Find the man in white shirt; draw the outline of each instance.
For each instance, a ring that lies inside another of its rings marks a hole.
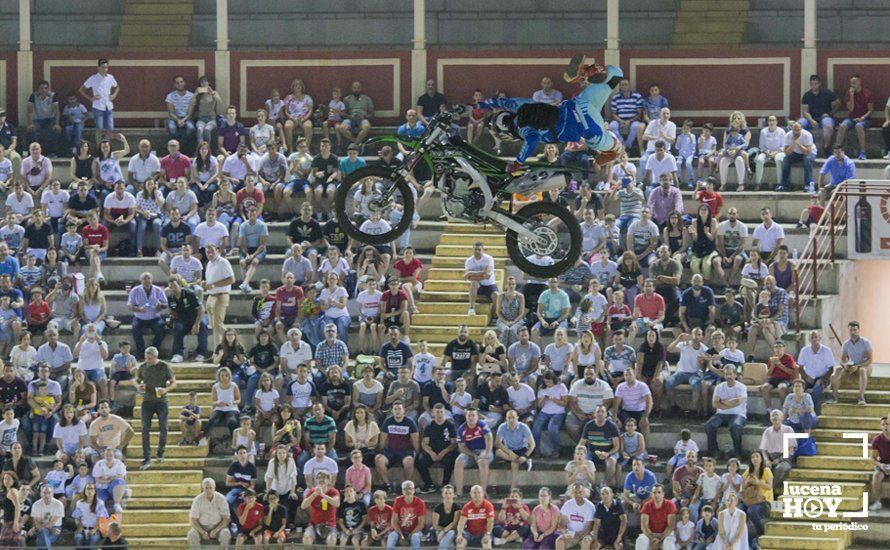
[[[92,102],[92,112],[96,130],[96,142],[97,148],[102,138],[108,138],[108,131],[114,129],[113,102],[120,91],[120,87],[114,77],[108,72],[109,68],[108,59],[98,59],[98,72],[87,79],[79,89],[80,94]]]
[[[212,329],[214,349],[222,340],[225,328],[224,324],[229,303],[231,286],[235,281],[234,272],[228,260],[221,255],[217,246],[209,244],[205,249],[208,260],[205,272],[206,281],[203,286],[207,299],[206,306]]]
[[[650,122],[647,126],[643,134],[643,140],[646,144],[646,150],[641,153],[640,164],[640,171],[644,170],[649,156],[655,153],[657,142],[664,142],[669,149],[676,140],[676,124],[670,120],[671,113],[669,108],[665,107],[660,110],[659,118]]]
[[[761,187],[765,163],[770,161],[774,162],[776,167],[776,182],[781,182],[783,161],[785,157],[785,141],[786,131],[777,125],[777,118],[772,114],[768,119],[768,127],[761,129],[760,133],[759,146],[760,152],[755,158],[755,184]]]
[[[242,186],[247,175],[255,175],[259,166],[260,157],[251,151],[246,143],[240,143],[237,151],[226,158],[222,164],[221,171],[223,175],[231,180],[233,184],[233,189]]]
[[[563,96],[559,90],[553,88],[553,83],[551,77],[543,77],[541,83],[542,88],[533,94],[532,99],[534,102],[550,104],[556,106],[562,102]]]
[[[124,230],[131,240],[130,246],[131,253],[135,252],[136,232],[137,225],[135,220],[136,212],[136,199],[132,194],[125,190],[125,184],[122,179],[114,183],[114,192],[106,196],[103,205],[103,220],[110,232],[117,230]]]
[[[717,441],[717,430],[722,427],[728,427],[733,444],[735,456],[742,457],[742,434],[746,424],[747,404],[747,387],[736,380],[735,366],[728,364],[723,367],[725,382],[716,385],[711,403],[716,413],[704,424],[708,442],[708,456],[717,457],[718,446]]]
[[[762,433],[759,449],[765,453],[768,460],[767,464],[773,472],[773,486],[774,490],[781,492],[785,479],[792,468],[790,459],[784,458],[785,440],[785,433],[794,433],[794,429],[790,426],[783,423],[785,418],[782,410],[774,409],[769,414],[771,425],[765,429]],[[792,453],[796,444],[796,439],[790,439],[789,443]]]
[[[752,246],[757,248],[761,254],[762,261],[768,265],[774,260],[774,256],[780,245],[782,245],[785,237],[784,230],[781,225],[773,221],[771,211],[768,207],[761,208],[761,215],[762,223],[756,227],[752,235],[753,239]]]
[[[208,208],[205,215],[206,221],[199,223],[193,234],[198,252],[198,256],[202,257],[206,255],[205,248],[211,244],[215,246],[224,254],[228,247],[229,230],[225,225],[217,221],[217,213],[213,208]]]
[[[177,74],[174,78],[174,89],[166,96],[165,101],[168,117],[166,124],[170,139],[175,139],[184,144],[189,143],[196,132],[195,124],[191,118],[193,107],[191,103],[194,94],[186,89],[186,82],[183,76]]]
[[[191,527],[188,533],[189,548],[200,548],[202,540],[218,540],[220,547],[227,548],[231,538],[231,533],[228,527],[231,514],[225,496],[217,492],[215,482],[212,478],[205,478],[202,482],[202,493],[195,497],[192,502],[189,515]]]
[[[585,368],[583,378],[574,382],[571,386],[569,394],[570,401],[569,406],[570,411],[566,418],[565,425],[572,441],[579,441],[582,429],[587,422],[594,419],[594,414],[598,405],[602,405],[611,411],[614,394],[610,385],[602,379],[596,376],[597,370],[597,365],[590,365]]]
[[[510,405],[513,410],[516,410],[519,416],[519,421],[531,425],[534,419],[534,413],[536,409],[536,398],[535,393],[531,386],[521,381],[519,376],[509,372],[504,375],[503,382],[506,387]]]
[[[667,379],[664,384],[664,389],[666,397],[665,401],[669,409],[675,394],[674,390],[681,384],[690,384],[692,388],[692,397],[691,410],[696,413],[700,412],[699,397],[702,380],[700,376],[701,370],[701,363],[707,353],[707,347],[703,341],[703,332],[701,328],[695,326],[689,334],[685,333],[678,335],[676,339],[667,346],[668,353],[679,353],[679,358],[676,372]]]
[[[146,139],[141,139],[138,145],[138,154],[131,157],[128,163],[127,175],[128,191],[134,194],[138,193],[144,183],[147,179],[157,177],[161,170],[160,161],[151,149],[151,145],[150,141]]]
[[[302,332],[297,328],[290,328],[287,333],[288,340],[283,343],[279,351],[279,368],[281,373],[286,376],[287,380],[282,380],[282,389],[288,386],[299,365],[304,364],[308,367],[312,367],[313,357],[313,353],[311,345],[302,340]]]
[[[476,315],[475,307],[477,296],[484,296],[494,305],[497,299],[498,291],[494,271],[495,265],[492,256],[484,253],[484,246],[482,242],[475,242],[473,255],[466,259],[463,279],[470,281],[469,296],[469,306],[468,315]]]
[[[803,129],[800,123],[793,123],[791,132],[786,133],[784,140],[784,149],[785,157],[782,163],[781,178],[780,185],[776,187],[776,191],[783,191],[788,190],[791,170],[793,164],[802,163],[804,171],[804,185],[808,187],[811,193],[815,191],[812,169],[816,154],[816,149],[812,135],[809,131]]]
[[[59,538],[61,531],[62,520],[65,515],[62,503],[53,497],[53,487],[45,483],[40,490],[41,498],[32,505],[30,513],[32,520],[32,526],[28,532],[28,536],[35,536],[37,548],[50,548]]]
[[[649,183],[647,190],[647,198],[651,191],[660,183],[662,174],[670,174],[673,185],[679,188],[677,163],[675,157],[667,151],[667,144],[663,141],[658,141],[653,146],[653,154],[647,156],[646,162],[641,161],[644,172],[644,177],[643,181]]]
[[[307,485],[311,487],[315,485],[315,477],[318,472],[326,472],[335,477],[338,475],[339,467],[337,461],[327,456],[327,446],[323,443],[318,443],[313,446],[313,457],[306,461],[303,467],[303,474],[306,480]]]
[[[832,350],[828,347],[821,344],[821,335],[818,331],[814,330],[809,333],[809,345],[805,346],[800,350],[797,362],[801,369],[800,373],[806,385],[806,389],[810,391],[813,400],[816,414],[821,414],[821,395],[830,385],[831,378],[834,372],[834,368],[837,362]]]
[[[566,501],[560,510],[560,517],[559,524],[566,528],[556,542],[556,548],[569,548],[579,543],[582,547],[588,547],[590,543],[588,536],[592,529],[595,510],[594,505],[584,497],[585,491],[583,484],[576,482],[571,485],[572,499]]]

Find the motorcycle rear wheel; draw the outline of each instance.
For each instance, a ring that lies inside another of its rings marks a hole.
[[[570,211],[552,202],[534,202],[523,207],[513,217],[542,238],[537,242],[529,242],[509,228],[506,233],[506,246],[510,258],[519,269],[532,277],[544,279],[561,275],[573,266],[580,256],[583,236],[579,224]],[[550,256],[554,261],[553,265],[538,265],[528,258],[537,252]]]
[[[415,210],[415,196],[410,184],[402,177],[393,178],[391,169],[380,166],[367,166],[350,173],[336,190],[334,208],[340,226],[348,236],[362,243],[370,245],[383,245],[390,244],[407,231],[412,223]],[[356,189],[360,189],[364,181],[372,180],[376,190],[384,190],[390,186],[395,186],[396,190],[388,204],[371,201],[368,208],[374,208],[381,214],[381,218],[389,223],[394,204],[400,205],[402,214],[400,220],[391,226],[391,230],[377,234],[369,234],[361,230],[362,223],[367,219],[362,213],[348,206],[354,205],[353,196]]]

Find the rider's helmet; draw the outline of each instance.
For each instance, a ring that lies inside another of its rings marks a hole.
[[[517,140],[518,136],[518,132],[515,121],[516,114],[509,111],[500,111],[491,117],[489,124],[490,129],[499,139],[507,141]]]

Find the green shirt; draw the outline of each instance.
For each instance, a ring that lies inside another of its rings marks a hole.
[[[160,361],[152,366],[144,363],[138,368],[136,380],[145,384],[145,390],[144,401],[167,401],[167,395],[165,394],[159,398],[156,393],[156,388],[166,388],[167,382],[175,379],[172,369],[169,365],[164,362]]]
[[[662,264],[661,260],[657,260],[651,263],[649,267],[650,271],[650,278],[655,279],[660,276],[675,277],[681,277],[683,268],[680,262],[672,258],[665,264]],[[656,284],[664,284],[656,282]]]
[[[544,317],[548,319],[557,319],[563,315],[563,310],[570,307],[570,301],[566,292],[561,289],[557,289],[557,293],[553,293],[549,288],[540,294],[538,303],[541,307],[541,311]]]
[[[325,415],[321,421],[318,421],[313,414],[304,423],[303,428],[305,433],[308,434],[308,439],[312,445],[319,444],[328,444],[329,440],[329,434],[337,432],[336,422],[329,416]]]
[[[364,94],[361,94],[357,97],[351,93],[343,99],[346,109],[350,116],[357,116],[359,115],[367,118],[374,111],[374,104],[370,97]]]

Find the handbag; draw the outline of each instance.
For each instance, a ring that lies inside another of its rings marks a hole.
[[[746,484],[743,488],[741,494],[741,499],[746,506],[750,506],[758,504],[764,501],[764,497],[759,487],[753,484]]]
[[[817,449],[816,442],[812,436],[804,440],[799,440],[794,454],[795,457],[806,456],[817,456]]]

